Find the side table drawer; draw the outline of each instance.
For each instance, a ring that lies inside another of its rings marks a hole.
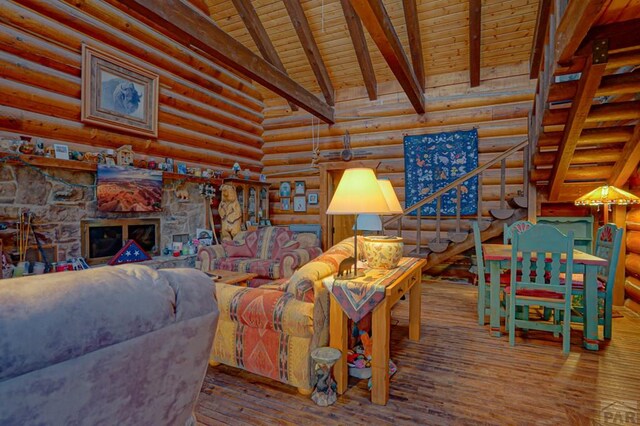
[[[391,293],[386,296],[390,298],[389,303],[392,305],[396,303],[402,296],[406,294],[411,287],[421,281],[421,276],[422,272],[420,268],[411,274],[406,277],[402,282],[395,285],[393,289],[391,289]]]

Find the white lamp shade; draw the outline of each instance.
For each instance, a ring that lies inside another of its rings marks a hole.
[[[389,207],[389,212],[386,214],[398,214],[403,213],[403,209],[398,199],[393,187],[391,183],[388,179],[378,179],[378,182],[383,192],[386,201]]]
[[[381,188],[372,169],[362,168],[346,169],[337,187],[326,213],[332,215],[359,214],[359,213],[382,214],[389,214],[389,207]]]

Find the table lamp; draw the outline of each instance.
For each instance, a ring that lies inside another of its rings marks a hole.
[[[398,236],[368,236],[364,238],[364,245],[365,257],[370,268],[381,269],[390,269],[395,268],[402,257],[404,249],[403,238]],[[384,214],[390,215],[403,213],[403,209],[399,202],[392,185],[388,179],[377,179],[386,201],[389,207],[389,211]]]
[[[613,186],[605,185],[595,189],[575,200],[575,205],[582,205],[597,206],[604,205],[604,223],[608,224],[608,210],[610,204],[622,205],[635,204],[640,203],[640,198],[628,192]]]
[[[352,214],[355,216],[354,237],[354,246],[353,271],[340,279],[353,279],[363,275],[362,273],[358,274],[357,263],[358,258],[357,247],[357,220],[359,214],[389,214],[390,209],[383,192],[372,169],[364,168],[354,168],[345,170],[332,198],[326,213],[330,215],[341,215]]]

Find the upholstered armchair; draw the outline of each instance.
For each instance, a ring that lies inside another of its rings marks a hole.
[[[247,231],[237,234],[232,241],[217,245],[199,248],[197,257],[201,270],[206,271],[217,269],[248,273],[254,273],[259,276],[250,281],[250,286],[255,287],[274,280],[291,277],[296,269],[307,263],[322,253],[318,237],[311,233],[294,233],[283,227],[265,227],[254,231]]]
[[[353,238],[349,238],[332,247],[326,252],[300,268],[290,278],[278,280],[257,288],[246,288],[217,283],[216,292],[220,315],[210,360],[212,366],[220,363],[239,368],[295,386],[304,394],[310,393],[314,384],[313,364],[309,353],[317,347],[326,346],[329,340],[329,295],[321,280],[335,274],[341,261],[353,255]],[[363,253],[359,238],[359,252]]]

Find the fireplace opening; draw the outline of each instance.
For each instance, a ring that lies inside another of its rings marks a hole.
[[[81,232],[82,236],[81,247],[82,255],[89,264],[107,263],[124,245],[128,240],[133,239],[150,255],[158,255],[160,246],[160,219],[111,219],[107,220],[81,220]]]

